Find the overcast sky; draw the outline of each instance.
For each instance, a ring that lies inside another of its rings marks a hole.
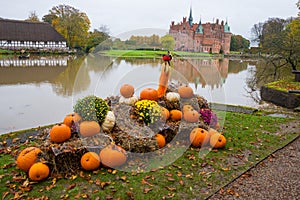
[[[194,23],[198,23],[201,16],[202,23],[211,22],[216,19],[228,21],[232,33],[241,35],[246,38],[251,39],[251,29],[255,23],[266,21],[270,17],[288,18],[297,16],[298,10],[296,6],[297,0],[204,0],[142,0],[63,0],[6,0],[2,0],[0,11],[0,18],[23,20],[27,18],[32,11],[35,11],[40,19],[47,14],[52,7],[62,4],[69,5],[87,14],[91,22],[91,29],[98,28],[102,25],[106,25],[110,29],[110,34],[117,37],[121,37],[124,33],[135,34],[139,32],[148,33],[154,33],[161,34],[167,32],[172,20],[176,23],[180,22],[184,16],[189,17],[190,6],[192,8]]]

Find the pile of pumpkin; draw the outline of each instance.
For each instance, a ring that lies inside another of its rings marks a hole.
[[[124,104],[132,107],[135,112],[133,119],[146,126],[150,126],[158,121],[164,121],[192,123],[204,122],[208,125],[208,129],[197,127],[191,130],[189,139],[191,144],[196,147],[200,147],[208,145],[214,148],[223,148],[226,143],[226,138],[216,130],[219,126],[216,116],[206,105],[199,110],[189,103],[191,99],[198,101],[192,89],[189,85],[180,85],[177,89],[172,91],[167,88],[163,88],[159,87],[157,90],[152,88],[146,88],[141,91],[138,98],[135,94],[135,90],[133,85],[125,84],[120,87],[120,95],[117,104]],[[101,134],[111,135],[116,125],[116,118],[107,101],[95,96],[89,96],[79,100],[74,107],[74,113],[68,115],[64,118],[63,123],[56,124],[50,129],[49,134],[50,146],[62,145],[71,138],[78,136],[85,138]],[[99,168],[101,162],[103,166],[114,168],[124,165],[127,159],[126,151],[121,146],[114,143],[111,136],[113,142],[98,152],[87,152],[82,155],[80,161],[80,166],[86,170],[94,170]],[[38,154],[41,153],[41,149],[34,147],[30,147],[23,150],[19,155],[17,159],[17,166],[22,170],[29,173],[29,178],[36,182],[49,176],[50,171],[46,160],[41,159],[38,163]],[[157,133],[155,136],[158,148],[163,148],[166,144],[166,140],[163,134]],[[161,102],[165,105],[173,105],[171,106],[162,107]]]

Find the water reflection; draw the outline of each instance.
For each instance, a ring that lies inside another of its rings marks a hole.
[[[15,57],[8,57],[0,60],[0,67],[33,67],[40,66],[44,67],[51,66],[49,67],[60,66],[67,66],[68,57],[64,56],[55,57],[51,56],[45,57],[39,57],[35,56],[30,59],[19,59]]]
[[[249,68],[249,76],[246,80],[247,87],[246,90],[250,98],[252,98],[255,102],[260,103],[261,103],[260,90],[261,87],[265,84],[279,80],[286,79],[292,79],[295,77],[294,76],[291,72],[291,68],[287,66],[277,67],[276,67],[265,62],[261,60],[259,61],[254,61],[255,65],[255,67]]]
[[[27,59],[25,60],[14,57],[8,57],[0,60],[0,82],[1,86],[6,85],[24,84],[31,83],[51,82],[61,73],[67,68],[68,57],[36,57],[32,59]]]

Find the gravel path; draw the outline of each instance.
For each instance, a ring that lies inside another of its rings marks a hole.
[[[208,200],[233,199],[238,199],[277,200],[300,200],[300,137],[284,148],[278,151],[270,156],[248,172],[224,188],[223,188],[210,198]]]

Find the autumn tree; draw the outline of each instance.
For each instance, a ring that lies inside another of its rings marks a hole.
[[[75,8],[67,5],[57,5],[59,6],[54,6],[50,11],[49,9],[49,14],[48,14],[43,17],[43,21],[50,23],[58,32],[66,38],[69,47],[74,48],[78,48],[82,49],[86,44],[89,35],[90,21],[87,15],[83,12],[82,12]]]
[[[170,35],[168,34],[162,37],[161,38],[161,44],[163,48],[169,50],[173,50],[175,46],[175,39]]]
[[[248,49],[250,46],[250,41],[240,35],[233,35],[231,36],[230,51],[239,51],[244,49]]]
[[[36,11],[31,11],[28,17],[25,21],[34,22],[40,22],[40,21],[37,14],[36,15]]]
[[[159,47],[160,45],[160,37],[157,35],[154,34],[150,36],[138,36],[132,35],[129,39],[125,41],[125,44],[134,46],[138,48],[141,47],[147,47],[152,48]]]

